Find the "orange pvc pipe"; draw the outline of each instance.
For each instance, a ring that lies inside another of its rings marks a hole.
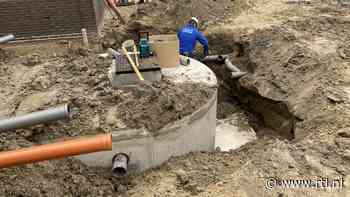
[[[49,144],[28,148],[10,151],[0,153],[0,168],[16,166],[36,162],[53,159],[71,156],[103,151],[112,150],[112,138],[111,134],[105,134],[103,135],[99,135],[94,137],[77,139],[65,141]]]

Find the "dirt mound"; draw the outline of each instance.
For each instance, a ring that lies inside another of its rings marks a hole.
[[[39,164],[29,165],[25,167],[0,170],[1,179],[0,182],[0,196],[4,196],[8,197],[13,196],[68,196],[113,196],[118,190],[117,183],[115,186],[109,177],[102,177],[107,171],[93,169],[86,167],[77,161],[69,160],[56,160],[58,161],[43,162]]]
[[[3,132],[0,135],[0,151],[17,149],[23,147],[28,147],[68,137],[89,135],[114,131],[129,128],[145,128],[151,131],[159,130],[167,124],[182,118],[198,109],[212,96],[215,90],[204,85],[188,83],[176,84],[164,78],[161,82],[148,85],[140,85],[133,88],[113,89],[108,78],[108,72],[112,59],[98,58],[98,50],[88,51],[73,45],[67,50],[61,50],[62,46],[60,43],[50,43],[39,47],[40,49],[27,50],[25,46],[11,49],[21,54],[15,59],[9,59],[6,65],[2,65],[0,72],[0,81],[2,85],[0,95],[0,114],[2,118],[28,113],[66,103],[72,103],[73,118],[68,121],[58,121],[51,124],[38,125],[29,128]],[[0,170],[0,196],[43,196],[89,196],[107,196],[116,195],[119,190],[125,190],[122,185],[111,177],[109,170],[89,168],[77,161],[68,159],[51,161],[15,168]]]
[[[14,57],[14,53],[13,51],[5,50],[0,48],[0,62],[4,62],[5,63],[9,61],[10,59]]]
[[[120,89],[116,90],[111,87],[107,74],[112,60],[100,58],[92,52],[83,52],[79,47],[52,57],[42,56],[37,52],[36,57],[41,63],[29,67],[25,65],[11,65],[10,61],[6,70],[0,78],[4,83],[2,90],[2,110],[4,116],[17,115],[44,109],[64,103],[72,103],[74,114],[73,119],[68,122],[57,122],[50,125],[50,132],[47,132],[47,125],[36,126],[30,129],[23,129],[27,139],[37,142],[69,136],[75,136],[108,132],[115,130],[129,128],[140,128],[144,127],[151,131],[157,130],[169,123],[185,116],[198,109],[213,93],[208,87],[197,84],[175,84],[165,79],[159,83],[152,84],[153,88],[147,86],[130,89]],[[23,57],[23,62],[27,62],[27,55]]]
[[[220,24],[226,23],[245,10],[249,9],[255,5],[255,1],[247,0],[219,0],[215,1],[211,0],[180,0],[176,1],[170,0],[155,0],[147,4],[140,4],[137,9],[128,7],[126,8],[119,8],[122,14],[128,22],[126,26],[121,26],[118,20],[110,20],[106,23],[106,27],[104,31],[105,35],[103,39],[103,46],[107,48],[111,46],[118,46],[126,39],[134,38],[133,32],[142,31],[148,31],[152,34],[173,34],[193,16],[197,16],[200,21],[200,29],[204,31]]]
[[[152,33],[173,33],[184,24],[193,16],[197,16],[201,22],[201,28],[205,29],[211,26],[224,23],[228,20],[245,10],[251,7],[253,3],[246,0],[235,0],[237,1],[225,0],[216,1],[208,0],[194,0],[190,1],[186,0],[172,1],[166,0],[164,1],[155,1],[151,3],[140,6],[138,12],[129,19],[133,22],[128,29],[136,30],[139,28],[149,29]]]
[[[262,114],[265,123],[277,131],[259,129],[260,139],[236,151],[229,153],[198,153],[177,159],[148,174],[140,179],[140,183],[128,193],[135,197],[142,192],[154,194],[173,194],[179,196],[193,195],[200,196],[348,196],[350,180],[349,155],[349,86],[349,65],[346,48],[349,38],[348,14],[349,10],[326,4],[322,4],[318,1],[312,1],[307,4],[296,4],[287,9],[286,16],[279,12],[277,16],[285,20],[278,24],[261,28],[244,29],[222,28],[218,34],[209,36],[212,40],[234,49],[231,60],[242,69],[250,73],[236,81],[224,75],[230,73],[223,67],[217,68],[216,73],[220,75],[232,89],[232,93],[239,98],[241,102]],[[270,188],[266,184],[270,176],[277,180],[317,180],[321,178],[326,178],[339,186],[325,190],[307,188],[301,189],[276,187]],[[292,131],[297,138],[292,141],[286,140],[279,136],[278,131]],[[300,10],[291,16],[292,10]],[[343,180],[345,185],[339,185]],[[204,184],[199,180],[205,180]]]
[[[169,123],[180,119],[196,110],[201,106],[205,104],[209,98],[213,95],[213,91],[210,91],[206,86],[202,86],[199,84],[180,84],[176,85],[168,81],[164,81],[159,84],[156,90],[149,96],[142,95],[142,90],[138,89],[136,95],[131,95],[119,102],[116,107],[116,117],[124,121],[126,125],[128,125],[132,128],[138,128],[145,127],[152,132],[160,129],[165,125]]]

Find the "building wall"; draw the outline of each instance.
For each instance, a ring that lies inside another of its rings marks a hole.
[[[80,33],[82,28],[87,28],[88,33],[94,33],[98,32],[97,17],[101,23],[102,10],[101,12],[100,9],[105,9],[101,6],[95,10],[93,0],[0,0],[0,35],[12,33],[18,38],[23,37],[39,36],[58,35],[76,33]],[[99,16],[96,17],[95,11],[99,11]]]

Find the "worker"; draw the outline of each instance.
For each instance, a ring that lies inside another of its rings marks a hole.
[[[203,47],[203,52],[204,56],[208,56],[209,54],[209,47],[207,38],[198,30],[199,22],[198,18],[196,17],[192,17],[186,25],[181,28],[178,32],[178,36],[180,44],[180,54],[185,56],[192,57],[194,56],[193,52],[196,46],[197,41],[199,41]]]

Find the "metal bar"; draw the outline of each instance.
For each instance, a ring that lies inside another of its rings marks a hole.
[[[53,108],[46,110],[35,112],[28,114],[10,118],[8,119],[0,120],[0,131],[13,130],[21,128],[24,128],[35,125],[54,121],[71,118],[71,115],[69,103],[64,105],[56,108]]]

